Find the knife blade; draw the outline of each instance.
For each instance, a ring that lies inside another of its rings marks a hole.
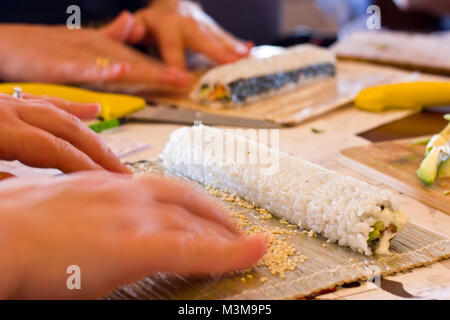
[[[264,120],[232,116],[205,112],[194,110],[181,109],[173,107],[159,105],[155,106],[147,105],[147,107],[128,116],[127,118],[129,121],[140,122],[159,122],[185,124],[191,125],[200,122],[207,125],[212,125],[236,127],[269,128],[280,128],[282,125]]]

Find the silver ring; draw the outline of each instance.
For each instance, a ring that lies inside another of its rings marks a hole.
[[[13,95],[15,98],[22,99],[23,97],[23,91],[21,87],[14,87],[14,91]]]

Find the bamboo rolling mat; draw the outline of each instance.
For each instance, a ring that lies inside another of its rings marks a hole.
[[[297,90],[236,108],[213,108],[198,103],[190,99],[188,95],[154,96],[145,97],[151,102],[167,106],[173,106],[183,109],[196,110],[208,113],[233,116],[242,118],[257,119],[271,122],[285,126],[293,126],[317,116],[351,103],[360,90],[371,86],[402,81],[412,81],[417,79],[420,75],[393,68],[376,66],[365,63],[349,62],[338,62],[336,79],[331,79],[304,87]]]
[[[285,272],[284,277],[279,274],[272,274],[267,266],[259,265],[249,270],[231,274],[200,277],[186,277],[170,274],[159,273],[127,286],[115,290],[105,299],[290,299],[306,297],[345,283],[371,278],[374,274],[387,275],[430,264],[450,256],[450,240],[444,237],[411,224],[391,242],[392,256],[379,256],[367,257],[351,250],[326,241],[319,236],[313,236],[296,228],[277,218],[261,217],[261,211],[248,204],[229,202],[228,197],[220,197],[232,212],[240,212],[248,221],[247,229],[257,226],[276,231],[276,241],[269,245],[268,251],[276,250],[277,243],[285,241],[288,246],[295,249],[290,253],[279,258],[287,261],[294,262],[297,255],[301,257],[294,270]],[[160,163],[144,161],[130,165],[136,173],[165,172]]]
[[[367,31],[365,32],[356,32],[352,34],[335,44],[332,49],[340,59],[346,59],[371,62],[412,70],[416,70],[443,75],[450,76],[450,32],[439,35],[428,35],[415,33],[395,32],[384,31],[376,32]]]

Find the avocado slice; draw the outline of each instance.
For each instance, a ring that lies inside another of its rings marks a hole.
[[[433,185],[437,174],[437,170],[440,162],[440,149],[437,147],[432,147],[430,151],[422,162],[417,172],[417,176],[424,182],[429,186]]]
[[[369,238],[368,240],[369,242],[377,239],[380,237],[381,231],[383,231],[385,229],[383,221],[377,221],[372,227],[375,229],[369,233]]]
[[[447,156],[443,159],[442,159],[441,163],[438,168],[437,175],[438,178],[443,178],[450,177],[450,156]]]
[[[209,85],[205,84],[201,86],[200,91],[199,93],[200,97],[206,97],[208,93],[210,88]]]
[[[450,139],[450,123],[438,134],[433,136],[428,143],[426,147],[426,155],[430,152],[433,147],[439,147],[444,146],[448,144]]]

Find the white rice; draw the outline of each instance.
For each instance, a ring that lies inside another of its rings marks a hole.
[[[287,72],[313,65],[323,63],[329,63],[334,65],[336,62],[335,54],[331,51],[314,45],[305,44],[291,47],[282,51],[278,54],[266,58],[252,57],[245,58],[233,63],[229,63],[212,68],[199,79],[200,86],[206,84],[212,85],[218,83],[226,85],[231,82],[241,79],[245,79],[282,72]]]
[[[280,53],[267,57],[252,56],[240,60],[236,62],[222,65],[212,68],[201,77],[191,94],[191,99],[208,104],[212,107],[234,106],[259,101],[269,97],[294,90],[300,87],[308,85],[331,78],[333,76],[326,74],[319,74],[313,77],[301,75],[296,82],[290,83],[256,95],[250,95],[243,101],[238,102],[212,101],[205,99],[201,93],[204,85],[212,87],[219,84],[226,88],[230,91],[229,84],[237,80],[257,78],[258,77],[294,71],[303,68],[320,64],[331,64],[335,66],[336,60],[334,53],[327,49],[308,44],[303,44],[280,50]]]
[[[399,208],[392,194],[351,177],[342,175],[304,160],[279,151],[232,133],[205,126],[183,127],[173,132],[163,152],[160,156],[166,168],[176,174],[184,176],[204,184],[236,194],[256,205],[305,229],[312,230],[333,241],[368,255],[372,254],[368,241],[369,233],[373,230],[372,226],[378,219],[383,206],[393,211]],[[225,147],[233,147],[238,144],[244,144],[247,154],[266,154],[269,159],[278,161],[275,171],[267,173],[267,164],[253,163],[240,163],[225,161],[223,155],[218,156],[218,141],[225,141]]]

